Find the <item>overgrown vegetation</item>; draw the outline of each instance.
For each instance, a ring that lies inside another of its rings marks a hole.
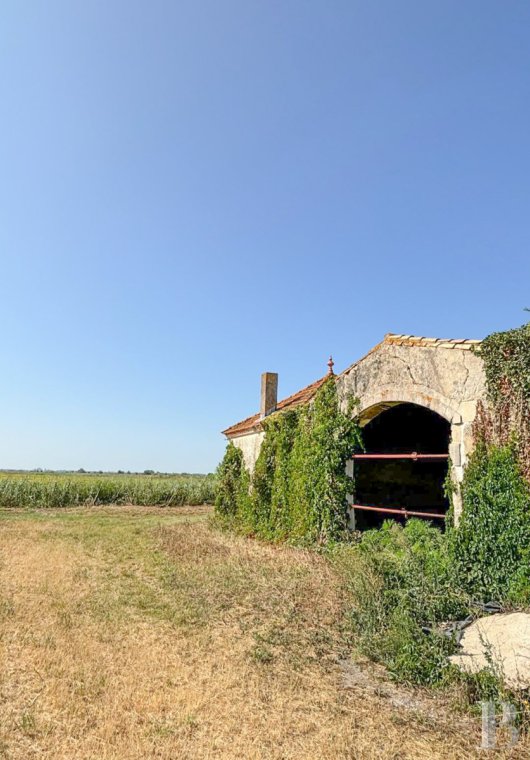
[[[0,473],[0,507],[49,508],[83,505],[124,504],[170,506],[195,505],[213,502],[215,496],[216,476],[184,475],[136,475],[104,474],[14,473]]]
[[[459,583],[477,598],[484,600],[493,599],[520,602],[530,601],[530,491],[522,475],[513,446],[487,446],[480,440],[468,464],[461,490],[463,510],[458,527],[450,533],[450,543]]]
[[[530,600],[530,490],[528,486],[530,433],[530,329],[527,325],[519,329],[493,335],[484,341],[480,350],[486,377],[487,401],[479,407],[474,433],[476,445],[468,463],[460,490],[462,512],[458,525],[449,527],[445,535],[427,525],[412,520],[404,528],[388,522],[380,531],[370,531],[362,536],[358,547],[343,550],[342,561],[348,569],[354,606],[352,620],[360,647],[367,655],[383,663],[397,679],[427,684],[443,683],[452,672],[447,663],[447,654],[456,647],[453,641],[441,632],[440,623],[478,613],[475,601],[495,600],[508,605],[527,604]],[[497,674],[488,673],[467,680],[476,697],[498,695],[503,689]]]
[[[487,337],[480,346],[479,353],[483,361],[486,379],[487,404],[480,404],[475,425],[475,437],[489,447],[510,445],[514,450],[524,477],[530,483],[530,322],[518,328],[509,331],[495,333]]]
[[[448,655],[457,649],[454,637],[448,632],[447,622],[479,614],[477,603],[493,600],[510,605],[528,604],[530,593],[530,325],[488,337],[479,349],[485,368],[487,399],[479,408],[474,430],[476,447],[468,463],[460,492],[463,508],[457,527],[450,519],[445,533],[420,520],[411,520],[403,527],[391,521],[358,537],[358,542],[335,543],[344,530],[346,493],[352,489],[352,482],[345,475],[344,465],[353,450],[361,446],[361,436],[350,409],[346,415],[339,408],[335,382],[331,379],[320,389],[312,405],[288,413],[277,414],[263,422],[266,432],[252,480],[245,468],[240,451],[230,444],[219,472],[218,512],[230,517],[234,525],[264,539],[327,542],[332,558],[346,578],[352,602],[351,621],[357,646],[365,655],[383,664],[398,681],[437,686],[455,678],[464,682],[472,698],[499,697],[505,692],[497,673],[483,673],[473,677],[461,676],[448,662]]]
[[[362,535],[357,546],[336,548],[332,554],[346,576],[352,599],[352,619],[356,644],[363,653],[386,666],[391,674],[400,681],[433,685],[442,682],[448,667],[447,655],[456,649],[452,639],[443,634],[438,626],[440,622],[467,616],[468,600],[464,591],[454,583],[454,575],[446,538],[439,530],[418,519],[412,519],[403,527],[392,521],[386,521],[381,529],[368,531]]]
[[[499,708],[507,701],[516,706],[519,724],[528,727],[530,720],[526,692],[515,692],[506,686],[503,679],[502,663],[490,658],[488,667],[475,674],[463,673],[450,663],[449,656],[458,652],[454,622],[481,615],[480,608],[471,592],[471,586],[457,569],[454,553],[453,534],[443,534],[436,528],[422,521],[413,519],[403,526],[388,520],[380,529],[368,531],[361,536],[358,545],[337,544],[331,548],[330,558],[345,580],[351,604],[350,620],[356,649],[371,659],[382,664],[397,682],[449,688],[462,708],[474,707],[482,700],[493,700]],[[481,560],[485,568],[488,562]]]
[[[233,516],[237,513],[241,498],[242,480],[244,465],[242,451],[231,442],[229,442],[223,459],[218,468],[218,483],[215,504],[217,511],[225,517]]]
[[[526,602],[530,597],[530,323],[513,330],[492,334],[483,341],[479,350],[484,365],[487,397],[485,403],[480,403],[474,427],[475,449],[467,466],[461,489],[462,513],[458,527],[451,533],[451,546],[460,583],[479,599],[493,598],[515,602]]]
[[[218,471],[219,487],[216,505],[218,514],[230,520],[232,525],[245,532],[272,540],[289,540],[297,542],[325,542],[338,539],[346,528],[346,493],[352,489],[352,480],[346,476],[345,465],[352,452],[362,444],[359,429],[353,417],[351,407],[344,411],[340,408],[335,378],[331,375],[318,390],[312,403],[286,412],[273,414],[263,421],[265,435],[252,477],[245,468],[241,453],[230,443]]]

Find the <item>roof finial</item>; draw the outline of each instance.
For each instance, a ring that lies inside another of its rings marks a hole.
[[[328,373],[326,373],[330,376],[334,375],[334,371],[333,370],[334,364],[332,356],[330,354],[329,360],[327,364],[328,368]]]

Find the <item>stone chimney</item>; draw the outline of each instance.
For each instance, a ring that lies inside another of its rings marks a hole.
[[[261,393],[260,416],[262,419],[276,410],[277,402],[278,374],[275,373],[266,372],[261,374]]]

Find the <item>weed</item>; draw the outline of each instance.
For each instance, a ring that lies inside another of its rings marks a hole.
[[[445,537],[436,529],[418,520],[410,520],[404,528],[390,521],[386,522],[380,530],[366,531],[357,545],[335,547],[331,552],[332,559],[345,576],[352,601],[351,619],[358,647],[364,654],[384,664],[395,678],[407,682],[433,685],[442,682],[447,666],[447,655],[454,651],[454,642],[437,629],[439,622],[468,614],[467,596],[455,585]]]

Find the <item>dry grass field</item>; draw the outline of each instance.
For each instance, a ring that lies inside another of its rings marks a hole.
[[[164,760],[224,758],[339,760],[349,758],[478,758],[479,721],[453,714],[437,699],[436,717],[389,700],[375,689],[347,688],[340,663],[352,650],[344,615],[347,604],[339,577],[327,560],[310,552],[271,546],[221,533],[209,526],[207,508],[172,509],[111,507],[39,512],[0,512],[0,757],[16,760],[39,758],[90,760],[157,758]],[[530,757],[522,744],[511,757]]]

